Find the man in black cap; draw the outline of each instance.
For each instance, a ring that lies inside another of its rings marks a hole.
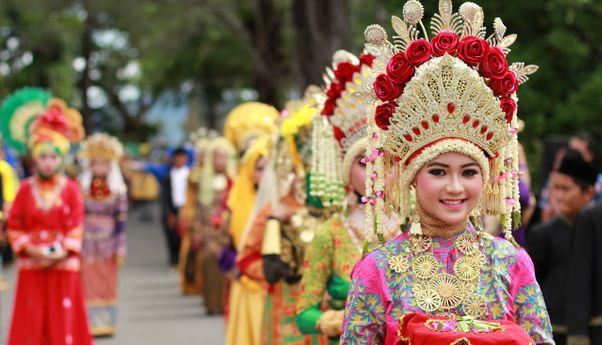
[[[573,249],[569,275],[567,317],[569,335],[567,344],[572,345],[602,345],[602,200],[592,207],[585,210],[576,219],[574,231]]]
[[[566,345],[567,329],[566,311],[570,263],[572,250],[573,224],[579,212],[591,204],[594,194],[594,187],[597,177],[597,168],[584,160],[580,154],[569,149],[557,170],[552,173],[550,186],[551,198],[557,207],[560,215],[544,223],[535,226],[530,233],[528,243],[529,252],[534,263],[537,279],[540,284],[553,327],[554,339],[558,345]]]

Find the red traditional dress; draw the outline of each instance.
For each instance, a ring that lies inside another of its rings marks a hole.
[[[19,273],[12,322],[8,341],[8,345],[65,345],[72,344],[83,345],[92,344],[82,292],[80,276],[80,253],[83,231],[83,199],[78,184],[61,175],[46,180],[38,177],[27,179],[20,188],[8,217],[8,236],[14,251],[19,257]],[[51,267],[43,268],[38,262],[27,255],[25,249],[29,244],[53,246],[68,252],[68,256]]]

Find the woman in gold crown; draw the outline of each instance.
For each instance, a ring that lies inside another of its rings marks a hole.
[[[94,336],[102,336],[113,335],[115,331],[117,314],[117,300],[118,270],[125,260],[126,250],[126,235],[125,231],[128,207],[127,190],[119,165],[119,161],[123,153],[123,147],[117,139],[104,133],[98,133],[89,137],[82,145],[81,155],[83,167],[79,180],[84,194],[85,210],[84,239],[82,247],[82,278],[84,291],[91,331]]]
[[[519,217],[516,89],[537,67],[520,64],[509,66],[505,56],[516,35],[505,35],[505,27],[499,17],[494,20],[495,32],[486,41],[482,9],[474,3],[463,3],[458,13],[453,13],[451,0],[440,0],[439,11],[431,21],[432,40],[418,39],[418,32],[427,33],[422,23],[423,9],[419,1],[409,0],[404,7],[403,19],[393,16],[392,21],[396,36],[391,44],[383,27],[373,25],[366,29],[366,48],[376,56],[374,80],[368,97],[374,101],[376,130],[373,145],[379,153],[371,162],[370,167],[381,177],[388,158],[394,158],[399,169],[395,186],[386,190],[380,178],[369,188],[377,199],[367,222],[375,225],[376,233],[382,232],[382,217],[389,209],[407,219],[406,232],[366,256],[355,266],[352,286],[346,309],[343,344],[553,344],[550,322],[529,256],[513,239],[510,231]],[[481,231],[479,219],[483,213],[501,215],[507,239],[494,238]],[[415,206],[409,201],[415,192]]]
[[[228,304],[228,321],[226,337],[226,344],[243,344],[256,345],[260,344],[262,319],[267,291],[265,283],[250,276],[245,261],[240,261],[238,255],[230,264],[236,267],[225,267],[224,257],[220,258],[221,269],[228,269],[230,274],[234,276],[232,281]],[[228,207],[231,213],[229,220],[230,224],[230,235],[233,241],[232,243],[238,254],[244,248],[246,239],[244,235],[247,224],[252,219],[252,211],[256,202],[258,186],[264,169],[268,162],[271,139],[268,135],[257,138],[244,155],[238,177],[233,186],[228,197]]]
[[[223,137],[216,137],[208,144],[205,150],[205,157],[199,181],[199,206],[196,214],[200,235],[201,274],[203,282],[203,288],[202,293],[204,304],[209,314],[223,314],[226,290],[226,278],[220,271],[218,264],[219,256],[228,240],[226,222],[228,213],[227,200],[234,181],[236,166],[236,152],[228,140]]]
[[[312,92],[308,92],[305,101],[292,101],[287,104],[287,111],[294,113],[283,120],[278,137],[275,141],[269,164],[263,174],[256,203],[257,212],[245,236],[244,246],[239,254],[238,260],[241,273],[247,275],[256,281],[268,286],[264,313],[261,343],[265,345],[278,344],[318,344],[318,337],[311,335],[303,335],[295,325],[295,303],[299,293],[300,272],[306,245],[313,237],[313,227],[324,219],[319,209],[313,208],[313,214],[309,214],[310,205],[304,205],[306,199],[305,170],[311,157],[311,148],[310,141],[312,120],[317,111],[313,104]]]
[[[359,59],[351,54],[342,50],[335,53],[333,60],[333,70],[327,69],[327,74],[331,79],[325,94],[326,98],[321,110],[322,118],[315,120],[312,155],[310,186],[312,196],[317,196],[325,206],[342,206],[347,203],[346,211],[340,212],[324,223],[316,230],[315,237],[308,246],[302,271],[301,292],[297,304],[297,325],[302,332],[308,334],[324,334],[330,337],[329,343],[338,343],[342,327],[343,310],[350,284],[349,277],[353,266],[362,256],[364,237],[364,189],[366,177],[364,158],[367,148],[367,127],[365,102],[355,94],[362,87],[370,73],[373,57],[369,55],[362,55]],[[397,231],[398,225],[392,220],[387,227],[391,235]],[[324,311],[322,303],[326,295],[329,295],[328,306]]]

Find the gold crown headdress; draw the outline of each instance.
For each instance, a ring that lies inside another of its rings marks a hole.
[[[189,139],[194,145],[196,153],[203,152],[207,150],[208,145],[211,141],[219,136],[218,132],[212,129],[208,129],[204,127],[201,127],[196,130],[190,133]]]
[[[344,200],[344,186],[348,181],[350,169],[354,158],[360,153],[366,149],[366,138],[368,123],[366,117],[367,109],[365,101],[361,98],[358,92],[363,89],[371,76],[370,68],[374,58],[368,54],[363,54],[359,58],[343,50],[339,50],[333,55],[333,68],[327,68],[324,77],[325,84],[322,97],[323,106],[321,112],[324,118],[314,121],[312,148],[313,155],[311,166],[311,195],[320,198],[324,206],[337,205],[342,205]]]
[[[123,146],[117,138],[105,133],[95,133],[87,138],[81,145],[80,157],[89,160],[103,160],[116,161],[120,160],[124,153]]]
[[[374,206],[367,209],[367,224],[371,227],[376,223],[376,234],[382,234],[380,219],[373,219],[384,211],[386,193],[387,204],[407,218],[410,214],[410,184],[423,164],[445,152],[461,152],[476,160],[483,170],[485,186],[484,201],[485,213],[502,215],[502,223],[507,238],[511,239],[512,221],[519,219],[520,207],[518,202],[517,107],[515,94],[518,86],[528,80],[528,75],[536,71],[538,66],[515,63],[509,66],[506,57],[510,51],[509,47],[516,39],[516,34],[506,35],[506,28],[499,17],[494,20],[494,33],[485,39],[484,16],[482,8],[471,2],[464,3],[457,14],[453,12],[451,0],[440,0],[439,13],[434,15],[431,21],[432,40],[428,41],[428,33],[422,21],[424,11],[421,2],[410,0],[403,6],[403,19],[392,15],[392,25],[396,35],[389,41],[385,30],[380,25],[371,25],[365,30],[366,50],[375,56],[371,81],[363,93],[374,109],[368,117],[374,125],[374,151],[366,158],[369,162],[367,185],[367,200]],[[384,173],[385,156],[394,157],[400,164],[397,187],[385,192]],[[418,38],[421,32],[425,38]]]
[[[280,115],[277,109],[269,105],[258,102],[246,102],[237,106],[228,113],[224,125],[224,135],[240,153],[246,149],[251,139],[267,134],[271,134],[276,132],[277,128],[275,124]]]
[[[198,181],[200,185],[198,196],[200,204],[204,206],[212,205],[217,193],[222,191],[227,187],[228,179],[235,179],[237,161],[236,149],[232,146],[231,142],[222,136],[216,136],[211,138],[199,139],[204,141],[202,148],[204,155],[203,163],[198,175]],[[227,158],[225,176],[216,174],[214,166],[214,156],[216,152],[221,150],[226,154]],[[197,151],[199,149],[197,144]]]

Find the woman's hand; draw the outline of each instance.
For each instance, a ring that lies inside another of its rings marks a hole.
[[[34,245],[28,245],[24,250],[26,254],[26,255],[35,260],[41,260],[46,258],[46,256],[42,247]]]
[[[41,246],[31,245],[26,247],[25,251],[28,256],[36,261],[41,266],[44,268],[50,267],[67,257],[67,252],[63,250],[55,251],[49,251]]]
[[[319,331],[329,337],[334,337],[338,336],[342,333],[344,313],[344,310],[329,310],[324,312],[318,321],[317,326],[316,326]]]
[[[294,211],[293,210],[288,204],[282,203],[280,203],[274,207],[271,213],[271,217],[272,217],[279,220],[284,222],[288,222],[292,216]]]

